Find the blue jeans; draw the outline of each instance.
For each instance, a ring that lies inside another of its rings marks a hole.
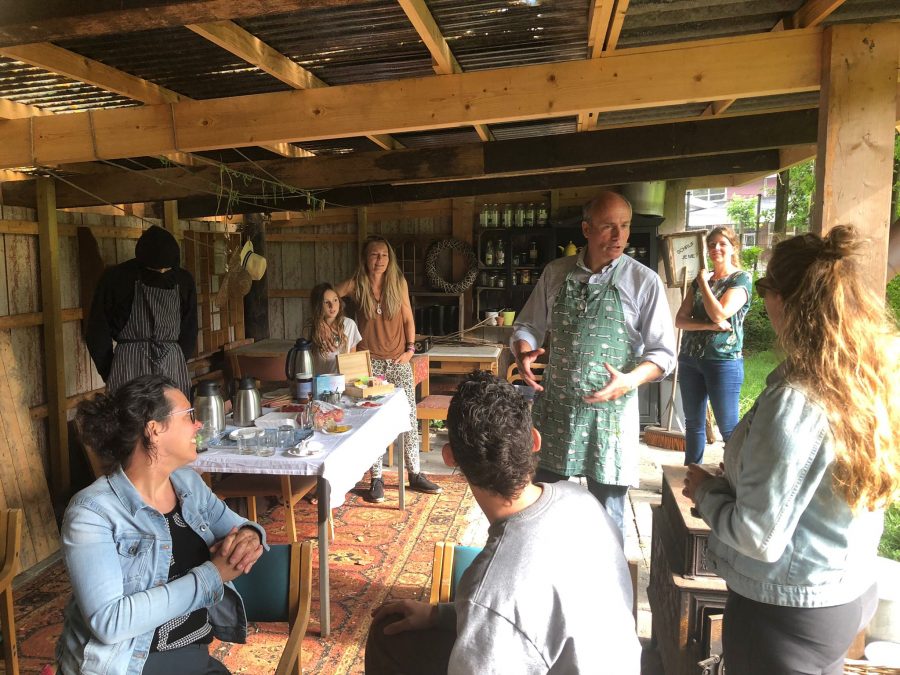
[[[705,425],[707,400],[710,401],[715,418],[723,439],[727,441],[738,421],[739,399],[741,386],[744,378],[743,359],[727,360],[700,359],[681,355],[679,359],[679,381],[685,418],[685,434],[686,438],[685,465],[702,462],[706,443]]]

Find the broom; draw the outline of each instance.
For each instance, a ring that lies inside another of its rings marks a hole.
[[[668,418],[665,428],[657,426],[649,426],[644,429],[643,436],[643,441],[648,445],[668,450],[685,452],[685,438],[683,432],[672,429],[679,368],[677,359],[677,355],[680,351],[682,332],[681,328],[676,328],[676,362],[673,374],[672,390],[668,404]],[[682,268],[683,278],[681,292],[681,299],[683,303],[687,290],[687,273],[686,268]]]

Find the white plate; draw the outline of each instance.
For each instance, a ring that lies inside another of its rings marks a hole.
[[[320,443],[309,439],[304,445],[299,448],[296,447],[285,450],[283,454],[293,457],[306,457],[315,455],[322,451],[325,447]]]
[[[352,425],[341,424],[336,426],[344,426],[349,427],[343,431],[330,431],[324,428],[320,431],[325,434],[330,435],[342,435],[352,430]]]
[[[296,417],[298,413],[290,412],[271,412],[257,418],[254,422],[256,427],[264,429],[277,429],[279,426],[286,425],[297,427]]]
[[[234,441],[237,441],[239,437],[244,439],[251,437],[260,433],[259,428],[253,427],[245,427],[243,428],[239,428],[232,431],[228,434],[228,438]]]

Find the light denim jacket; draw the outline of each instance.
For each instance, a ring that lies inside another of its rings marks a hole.
[[[215,636],[223,641],[246,642],[246,619],[242,600],[230,583],[224,584],[213,562],[207,561],[179,579],[168,582],[172,541],[163,515],[145,503],[121,469],[74,495],[65,513],[62,529],[62,547],[74,594],[65,611],[65,620],[56,655],[62,674],[139,675],[144,667],[155,629],[166,621],[206,606]],[[183,467],[170,475],[186,522],[209,546],[224,537],[233,527],[251,526],[259,532],[265,546],[265,532],[261,527],[238,516],[213,494],[195,471]]]
[[[695,494],[699,511],[712,530],[709,541],[709,557],[713,567],[735,593],[759,602],[790,607],[819,607],[840,605],[856,599],[874,583],[873,567],[883,526],[883,511],[853,513],[842,495],[834,491],[832,481],[834,442],[825,410],[805,391],[785,381],[781,366],[768,376],[766,388],[735,429],[724,450],[725,476],[705,481]]]

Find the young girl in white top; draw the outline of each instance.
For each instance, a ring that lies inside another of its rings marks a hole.
[[[311,290],[312,315],[310,333],[310,338],[313,344],[313,366],[316,374],[337,373],[337,354],[355,352],[358,344],[362,338],[355,321],[344,316],[343,302],[330,283],[320,283]]]

